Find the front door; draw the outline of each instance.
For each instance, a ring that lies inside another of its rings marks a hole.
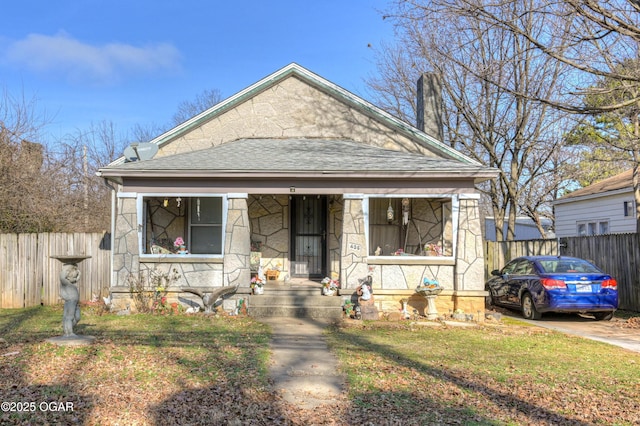
[[[294,196],[291,201],[291,250],[292,277],[319,278],[326,276],[327,253],[326,247],[327,211],[327,200],[325,196],[306,195],[308,196]]]

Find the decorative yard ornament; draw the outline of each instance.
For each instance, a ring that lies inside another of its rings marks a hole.
[[[403,197],[402,202],[403,223],[406,226],[409,222],[409,218],[410,202],[408,198],[404,198]]]
[[[90,256],[80,255],[59,255],[61,256],[50,256],[60,261],[63,265],[59,276],[60,280],[60,295],[64,302],[62,326],[63,326],[63,336],[47,339],[47,341],[60,345],[82,345],[91,344],[96,338],[92,336],[80,336],[75,334],[74,328],[80,320],[81,316],[79,304],[80,294],[77,286],[80,276],[80,272],[78,268],[78,263],[85,259],[90,258]]]
[[[391,199],[389,199],[389,205],[387,211],[387,220],[388,222],[392,222],[394,220],[394,216],[395,216],[394,210],[391,204]]]
[[[194,294],[198,296],[202,299],[203,304],[205,313],[212,313],[212,310],[216,302],[220,299],[222,299],[226,296],[232,294],[236,292],[239,286],[237,285],[235,286],[227,286],[221,287],[216,289],[211,292],[201,292],[195,289],[189,288],[182,288],[181,291],[190,293]]]

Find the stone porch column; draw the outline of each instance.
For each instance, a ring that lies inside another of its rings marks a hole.
[[[129,285],[128,280],[130,274],[137,276],[139,269],[138,225],[136,195],[134,194],[119,194],[116,200],[117,206],[117,213],[115,219],[115,232],[112,250],[113,250],[113,270],[115,282],[111,283],[116,287]]]
[[[227,218],[225,232],[225,241],[223,267],[223,282],[225,286],[240,285],[240,287],[249,287],[250,283],[250,223],[248,215],[248,194],[244,193],[228,194],[228,205]]]
[[[365,226],[363,204],[363,195],[344,195],[344,201],[343,222],[341,252],[341,274],[340,278],[342,287],[353,289],[359,285],[359,280],[367,277],[368,270],[368,266],[366,262],[367,256],[367,250],[365,234]]]
[[[457,249],[455,279],[455,290],[484,290],[484,261],[483,240],[479,215],[478,198],[471,196],[461,197],[459,205],[459,221],[457,243]]]

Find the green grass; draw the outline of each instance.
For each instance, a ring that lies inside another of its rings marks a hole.
[[[346,379],[346,399],[309,413],[278,400],[268,378],[270,328],[249,318],[199,315],[141,315],[119,316],[86,309],[76,332],[97,337],[94,345],[82,347],[59,347],[45,342],[45,338],[61,335],[61,306],[0,311],[0,400],[5,401],[74,401],[74,413],[30,412],[0,413],[0,423],[63,424],[169,424],[187,419],[212,424],[416,424],[518,425],[523,424],[625,425],[640,424],[640,354],[598,342],[569,336],[508,319],[497,325],[467,328],[453,327],[427,327],[406,323],[352,321],[326,330],[326,336]]]
[[[379,395],[386,394],[384,412],[421,411],[427,410],[441,420],[453,414],[465,424],[507,424],[538,423],[581,424],[582,419],[588,419],[587,424],[636,424],[640,418],[640,404],[636,401],[640,386],[640,354],[627,351],[605,344],[525,325],[521,326],[514,323],[496,327],[464,328],[394,326],[383,323],[371,323],[364,326],[337,329],[328,335],[333,349],[339,356],[349,383],[349,398],[360,406],[370,410],[380,403]]]

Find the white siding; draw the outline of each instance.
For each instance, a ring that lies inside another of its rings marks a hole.
[[[624,233],[632,233],[636,231],[636,222],[635,215],[627,216],[624,215],[624,202],[634,203],[633,191],[604,196],[593,196],[587,199],[580,199],[573,201],[554,204],[555,214],[556,236],[561,237],[578,236],[578,224],[592,222],[608,222],[609,234]]]

